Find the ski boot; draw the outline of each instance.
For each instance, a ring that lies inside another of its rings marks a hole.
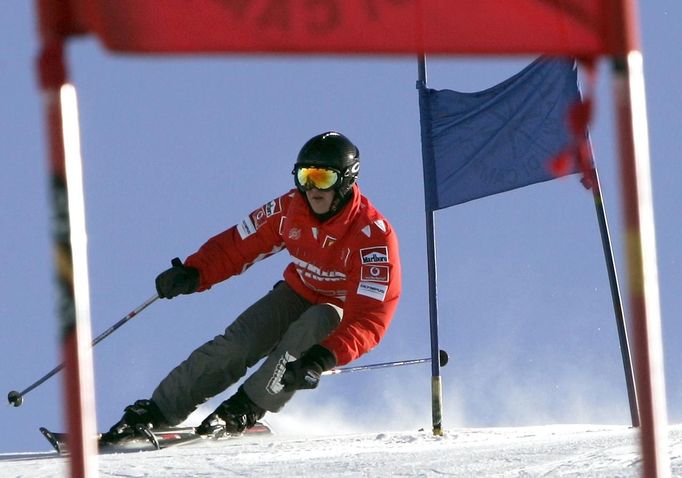
[[[109,431],[103,434],[100,440],[109,443],[115,443],[140,434],[139,427],[150,429],[168,426],[166,421],[158,407],[152,400],[138,400],[132,405],[127,406],[124,410],[124,414],[121,420],[111,427]]]
[[[252,427],[265,415],[266,411],[254,403],[248,396],[240,386],[237,392],[230,398],[217,407],[215,411],[205,418],[196,430],[198,434],[211,436],[217,438],[227,435],[239,435],[247,429]]]

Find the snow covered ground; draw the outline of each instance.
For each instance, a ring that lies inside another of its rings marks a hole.
[[[442,437],[433,437],[429,431],[368,433],[318,436],[281,434],[265,437],[216,442],[207,441],[163,451],[99,456],[100,477],[222,477],[241,476],[268,477],[308,477],[312,476],[337,477],[438,476],[463,477],[637,477],[641,470],[637,432],[624,426],[576,425],[549,425],[545,426],[509,428],[473,428],[451,429]],[[0,477],[49,477],[66,476],[67,461],[51,452],[0,454]],[[682,425],[670,426],[670,449],[673,476],[682,476]]]

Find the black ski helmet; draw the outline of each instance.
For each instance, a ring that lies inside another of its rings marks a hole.
[[[337,132],[330,131],[315,136],[306,142],[299,152],[293,171],[294,176],[298,167],[312,166],[333,169],[340,173],[341,180],[335,188],[340,197],[345,197],[351,189],[357,179],[360,166],[359,149],[345,136]]]

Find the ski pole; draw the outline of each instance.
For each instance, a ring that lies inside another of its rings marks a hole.
[[[150,305],[160,297],[155,294],[112,326],[93,340],[92,345],[93,347],[107,337]],[[23,396],[39,386],[64,368],[64,363],[61,363],[47,374],[21,392],[15,391],[8,392],[8,402],[15,407],[21,406],[23,402]]]
[[[394,367],[410,365],[431,362],[431,358],[414,359],[373,364],[349,367],[332,369],[324,372],[320,375],[334,375],[344,373],[363,371],[382,368]],[[449,360],[448,354],[443,350],[439,350],[439,362],[441,366],[445,366]]]

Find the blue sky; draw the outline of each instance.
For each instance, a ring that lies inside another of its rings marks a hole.
[[[112,56],[93,39],[78,39],[68,49],[69,69],[79,94],[89,252],[93,336],[98,335],[154,293],[153,279],[175,256],[186,257],[208,238],[237,222],[249,212],[292,187],[291,166],[300,147],[309,137],[332,128],[345,133],[361,148],[361,188],[398,230],[402,256],[404,293],[393,324],[381,345],[355,364],[424,357],[429,355],[428,303],[422,177],[415,62],[413,57],[214,56],[195,58]],[[446,428],[561,423],[629,423],[629,412],[613,312],[592,198],[574,176],[459,205],[436,214],[441,346],[450,353],[451,362],[443,371]],[[60,362],[52,259],[47,163],[41,103],[34,68],[37,47],[32,2],[13,0],[0,20],[0,89],[3,93],[0,133],[4,183],[0,191],[0,248],[4,253],[1,283],[0,383],[5,392],[24,389]],[[98,429],[108,428],[132,400],[148,397],[159,380],[194,348],[219,333],[246,307],[266,292],[280,277],[288,258],[283,252],[209,292],[156,303],[94,349]],[[682,41],[682,5],[671,0],[640,4],[648,106],[669,418],[674,423],[682,422],[682,366],[680,308],[682,220],[680,216],[682,166],[676,155],[682,150],[679,45]],[[301,392],[280,415],[302,415],[307,422],[333,408],[348,425],[373,429],[413,429],[430,426],[430,367],[412,367],[328,377],[316,392]],[[609,64],[599,63],[596,115],[591,131],[623,292],[625,283],[622,212]],[[22,408],[0,407],[0,452],[47,449],[37,427],[63,428],[61,378],[54,378],[28,395]],[[533,57],[500,58],[428,58],[429,86],[475,92],[493,85],[522,69]],[[211,410],[230,390],[208,405]]]

